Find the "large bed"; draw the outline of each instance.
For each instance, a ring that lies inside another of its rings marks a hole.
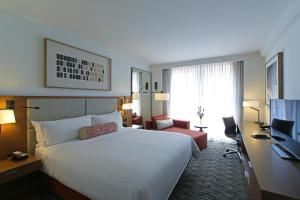
[[[35,149],[35,154],[42,158],[43,166],[43,173],[65,186],[73,190],[90,199],[111,200],[121,199],[124,200],[164,200],[168,198],[185,168],[189,162],[192,155],[196,155],[199,151],[197,146],[192,138],[186,135],[129,128],[120,128],[115,132],[103,135],[86,140],[82,140],[76,139],[49,146],[41,146]],[[44,116],[47,111],[44,107],[44,111],[32,111],[29,115],[29,120],[45,119],[50,120],[57,119],[60,114],[56,111],[48,111],[47,117]],[[45,105],[53,110],[53,107],[60,108],[59,104],[66,103],[63,101],[54,101],[56,105],[47,105],[47,100],[39,99],[28,100],[28,106],[40,106]],[[93,114],[86,112],[86,109],[93,105],[86,105],[86,98],[84,101],[84,114]],[[65,113],[72,112],[71,116],[74,117],[74,111],[64,111],[63,117],[71,117]],[[32,128],[28,127],[29,141],[32,134]],[[69,99],[69,103],[78,102],[78,98],[74,101]],[[94,99],[93,102],[99,106],[99,102]],[[94,113],[98,109],[91,109]],[[107,110],[99,112],[107,112]]]

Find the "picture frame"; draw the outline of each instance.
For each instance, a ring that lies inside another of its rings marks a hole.
[[[270,99],[282,99],[283,97],[283,52],[279,52],[274,56],[267,62],[266,63],[266,69],[265,76],[266,74],[265,81],[266,79],[265,86],[265,95],[266,105],[270,105]]]
[[[46,38],[44,38],[44,87],[55,88],[82,89],[89,90],[96,90],[111,91],[111,58],[106,57],[98,54],[75,47],[70,45]]]

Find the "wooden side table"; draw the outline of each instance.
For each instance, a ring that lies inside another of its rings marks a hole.
[[[8,160],[6,160],[0,161],[0,184],[10,181],[19,177],[21,177],[29,174],[33,172],[37,171],[41,169],[42,165],[41,159],[35,156],[30,156],[26,159],[21,161],[15,162]]]
[[[199,128],[199,131],[203,132],[203,129],[208,128],[207,126],[194,126],[195,128]]]

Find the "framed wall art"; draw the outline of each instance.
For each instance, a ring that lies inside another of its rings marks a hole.
[[[266,95],[266,104],[270,106],[270,99],[282,99],[283,97],[283,52],[279,52],[266,63],[266,89],[265,87]]]
[[[111,59],[107,57],[100,55],[87,51],[68,45],[50,39],[44,38],[44,52],[45,56],[44,60],[45,70],[45,87],[64,88],[83,89],[102,90],[111,91]]]

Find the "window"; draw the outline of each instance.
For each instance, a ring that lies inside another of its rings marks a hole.
[[[169,109],[170,117],[178,119],[185,119],[191,121],[191,129],[196,125],[200,125],[200,120],[196,113],[198,106],[202,106],[205,110],[202,125],[207,125],[208,127],[209,136],[215,138],[224,138],[224,126],[222,121],[222,117],[233,116],[237,122],[241,120],[242,112],[243,86],[243,64],[242,60],[237,62],[228,62],[205,64],[190,66],[177,67],[169,69],[170,75],[170,84],[169,88],[170,94]]]

